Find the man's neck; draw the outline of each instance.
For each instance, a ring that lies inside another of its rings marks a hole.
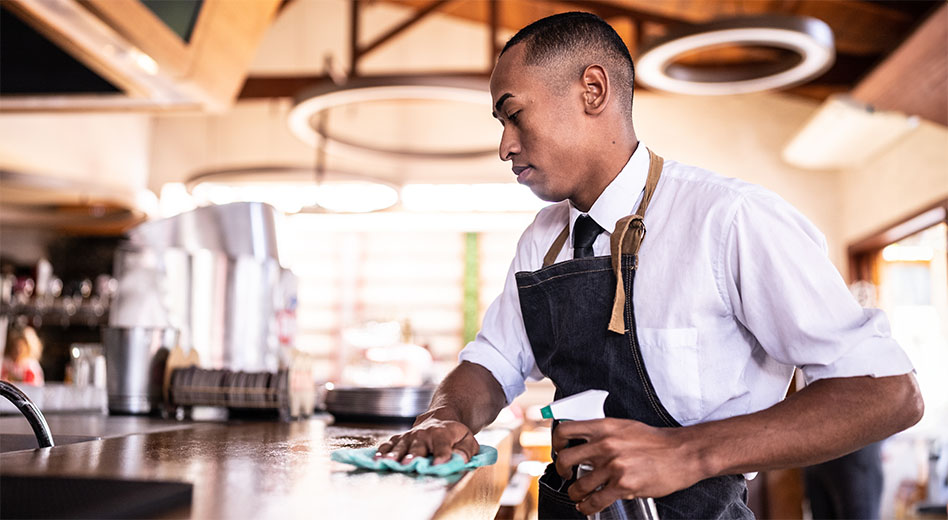
[[[627,146],[620,147],[611,145],[607,147],[607,152],[599,163],[594,165],[594,168],[587,177],[589,181],[574,197],[570,197],[570,203],[583,213],[587,213],[606,188],[619,174],[637,149],[639,142],[633,134],[631,140]]]

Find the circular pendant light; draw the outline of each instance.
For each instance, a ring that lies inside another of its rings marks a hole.
[[[295,97],[293,107],[288,116],[288,124],[292,133],[303,142],[311,146],[324,145],[328,154],[370,156],[377,159],[425,159],[442,160],[479,158],[496,154],[496,145],[458,149],[437,149],[423,145],[400,146],[384,145],[373,142],[373,133],[365,132],[356,139],[352,136],[336,135],[328,128],[320,129],[319,117],[322,112],[351,105],[404,101],[418,103],[428,103],[449,102],[473,105],[484,118],[489,118],[491,101],[487,80],[483,78],[461,76],[457,77],[433,75],[414,75],[410,76],[387,76],[354,78],[341,86],[326,82],[305,90]],[[431,118],[439,112],[439,106],[427,107],[427,113],[417,114],[421,118]],[[464,126],[465,121],[455,121],[455,125]]]
[[[668,34],[645,48],[636,62],[636,77],[640,83],[652,89],[691,95],[725,95],[740,94],[785,88],[805,82],[822,74],[832,66],[835,56],[833,32],[826,23],[816,18],[799,16],[755,16],[715,21]],[[779,58],[775,64],[723,66],[713,68],[687,65],[676,63],[683,55],[733,46],[744,47],[763,47],[777,50]]]
[[[383,210],[395,205],[399,199],[398,189],[391,184],[369,176],[331,170],[324,173],[321,181],[317,182],[312,167],[288,165],[257,165],[252,166],[207,170],[191,175],[186,184],[193,197],[204,203],[221,204],[241,201],[264,202],[287,214],[302,212],[319,212],[362,213]]]

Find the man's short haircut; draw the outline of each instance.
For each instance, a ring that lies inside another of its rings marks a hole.
[[[634,74],[634,65],[627,47],[613,28],[601,18],[593,14],[584,12],[567,12],[550,16],[536,21],[518,31],[506,44],[501,52],[501,56],[510,48],[520,43],[525,45],[525,64],[533,66],[544,66],[555,72],[563,75],[563,87],[580,76],[587,66],[597,62],[604,66],[612,79],[613,86],[623,102],[627,115],[631,117]]]

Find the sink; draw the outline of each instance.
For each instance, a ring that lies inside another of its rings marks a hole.
[[[0,453],[36,449],[39,447],[34,434],[20,434],[0,433]],[[54,435],[53,440],[56,446],[70,444],[78,443],[101,439],[100,437],[90,436],[68,435]]]
[[[143,518],[160,517],[185,518],[190,517],[190,506],[194,486],[185,482],[124,480],[101,478],[76,478],[70,477],[10,475],[0,475],[0,501],[3,505],[2,518],[68,518],[73,519],[96,518]]]

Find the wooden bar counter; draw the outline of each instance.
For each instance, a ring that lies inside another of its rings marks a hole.
[[[294,422],[260,421],[189,422],[97,415],[49,415],[47,419],[54,435],[102,437],[100,439],[46,448],[4,453],[0,456],[0,475],[176,481],[193,484],[191,506],[170,516],[200,519],[274,519],[297,518],[365,519],[493,518],[509,476],[512,433],[506,429],[488,429],[478,435],[479,442],[498,448],[498,463],[447,478],[365,471],[330,461],[330,453],[336,449],[372,447],[403,428],[332,425],[329,415]],[[0,418],[0,434],[24,434],[30,432],[25,420],[17,415]]]

